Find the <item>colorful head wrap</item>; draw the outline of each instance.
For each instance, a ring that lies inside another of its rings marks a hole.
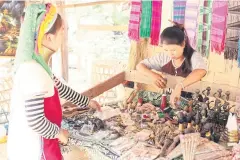
[[[32,4],[28,6],[25,10],[25,15],[24,20],[21,27],[18,45],[16,53],[14,70],[15,74],[17,70],[22,63],[32,60],[34,60],[40,64],[48,73],[51,77],[53,75],[52,74],[51,70],[46,63],[41,55],[43,52],[42,45],[42,41],[45,33],[46,33],[51,29],[57,18],[57,16],[56,7],[51,4],[47,3],[49,4]]]

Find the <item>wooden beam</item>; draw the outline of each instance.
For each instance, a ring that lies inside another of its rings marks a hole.
[[[82,95],[84,95],[90,98],[91,99],[92,99],[100,95],[106,91],[107,91],[124,82],[125,76],[125,72],[122,72],[120,73],[97,85],[82,93]]]
[[[82,30],[86,30],[101,31],[128,31],[128,26],[119,25],[119,26],[103,25],[87,25],[81,24],[80,26],[79,24],[79,29]]]
[[[61,67],[62,77],[67,83],[68,81],[68,34],[67,19],[65,14],[65,10],[62,8],[58,8],[59,10],[59,12],[63,19],[65,27],[64,28],[64,36],[61,48]],[[64,4],[64,2],[60,1],[56,1],[58,7],[59,6],[60,6]]]
[[[139,83],[148,84],[150,85],[153,84],[153,79],[152,81],[151,77],[145,75],[140,72],[135,70],[130,70],[132,71],[128,71],[122,72],[107,80],[101,83],[82,93],[83,95],[87,96],[91,99],[96,97],[109,90],[115,87],[125,81],[125,80]],[[230,100],[234,101],[236,100],[236,96],[240,96],[239,88],[230,86],[231,85],[226,84],[222,84],[214,83],[204,81],[200,81],[190,86],[185,88],[184,91],[193,92],[195,92],[197,88],[201,91],[205,90],[207,87],[211,87],[211,92],[210,96],[211,96],[219,90],[217,89],[221,89],[224,91],[230,91]],[[166,73],[167,83],[167,87],[165,88],[174,88],[176,84],[180,83],[184,78],[176,76],[168,75]],[[155,88],[155,92],[160,92],[160,89]]]
[[[140,83],[144,84],[153,85],[153,79],[150,77],[146,75],[145,75],[141,72],[134,70],[130,70],[132,71],[126,71],[125,74],[125,80],[130,81],[137,82],[135,83]],[[165,75],[167,79],[167,84],[166,88],[175,88],[175,85],[182,81],[183,79],[184,78],[169,75]],[[156,92],[158,92],[162,89],[158,89],[155,85]],[[186,88],[187,91],[192,91],[192,89]],[[159,74],[161,74],[160,71]]]
[[[92,2],[82,3],[74,4],[62,5],[58,7],[65,8],[70,8],[83,7],[92,6],[106,4],[111,4],[118,3],[129,2],[129,0],[113,0],[107,1],[109,0],[105,0],[101,1]]]
[[[213,94],[217,92],[218,89],[222,89],[224,91],[230,91],[231,95],[230,96],[230,100],[235,101],[236,99],[236,95],[240,95],[240,92],[238,87],[233,87],[227,84],[227,83],[225,84],[213,83],[205,81],[200,81],[190,86],[185,88],[184,91],[193,92],[193,93],[197,90],[195,89],[200,89],[200,91],[202,91],[206,89],[207,87],[211,87],[211,96],[213,96]],[[126,71],[125,74],[125,80],[129,81],[133,81],[139,83],[146,84],[154,86],[153,84],[153,80],[148,76],[140,72],[135,70],[130,70],[132,71]],[[165,75],[167,79],[167,87],[165,88],[175,88],[175,85],[183,81],[185,79],[183,78],[178,76],[174,76],[165,74]],[[151,90],[149,91],[157,92],[161,92],[161,90],[156,87],[155,88],[155,90]],[[225,94],[224,92],[223,94]]]

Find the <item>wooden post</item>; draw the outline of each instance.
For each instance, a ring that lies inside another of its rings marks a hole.
[[[64,37],[62,42],[61,51],[61,67],[62,77],[67,83],[68,81],[68,27],[67,20],[64,8],[59,7],[61,8],[59,8],[59,13],[61,16],[63,20],[65,26],[64,27]],[[65,2],[61,1],[56,1],[57,6],[61,6],[64,5]]]
[[[136,69],[136,65],[142,60],[145,59],[145,58],[147,54],[148,43],[148,39],[140,39],[140,41],[138,42],[133,41],[131,42],[131,46],[129,58],[128,63],[128,69],[130,70],[134,70]]]

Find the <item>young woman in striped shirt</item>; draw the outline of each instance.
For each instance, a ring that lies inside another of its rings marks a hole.
[[[13,90],[12,89],[10,120],[9,125],[8,148],[8,160],[62,160],[62,156],[60,151],[59,142],[63,143],[67,143],[68,137],[68,131],[61,129],[62,113],[59,97],[67,100],[81,107],[89,107],[100,110],[100,105],[95,101],[89,99],[89,98],[78,93],[59,81],[52,73],[47,64],[53,53],[57,51],[61,44],[64,26],[61,16],[56,12],[56,8],[50,4],[32,4],[26,8],[25,13],[20,32],[19,42],[16,55],[14,71],[15,71]]]

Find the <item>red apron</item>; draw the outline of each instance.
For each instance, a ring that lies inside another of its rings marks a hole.
[[[44,109],[45,117],[51,122],[59,126],[59,127],[61,126],[62,116],[62,112],[58,91],[55,87],[54,90],[54,95],[51,97],[45,98],[44,101]],[[58,139],[47,139],[43,138],[43,147],[42,160],[61,160],[63,159],[62,156],[60,149],[59,143]]]

